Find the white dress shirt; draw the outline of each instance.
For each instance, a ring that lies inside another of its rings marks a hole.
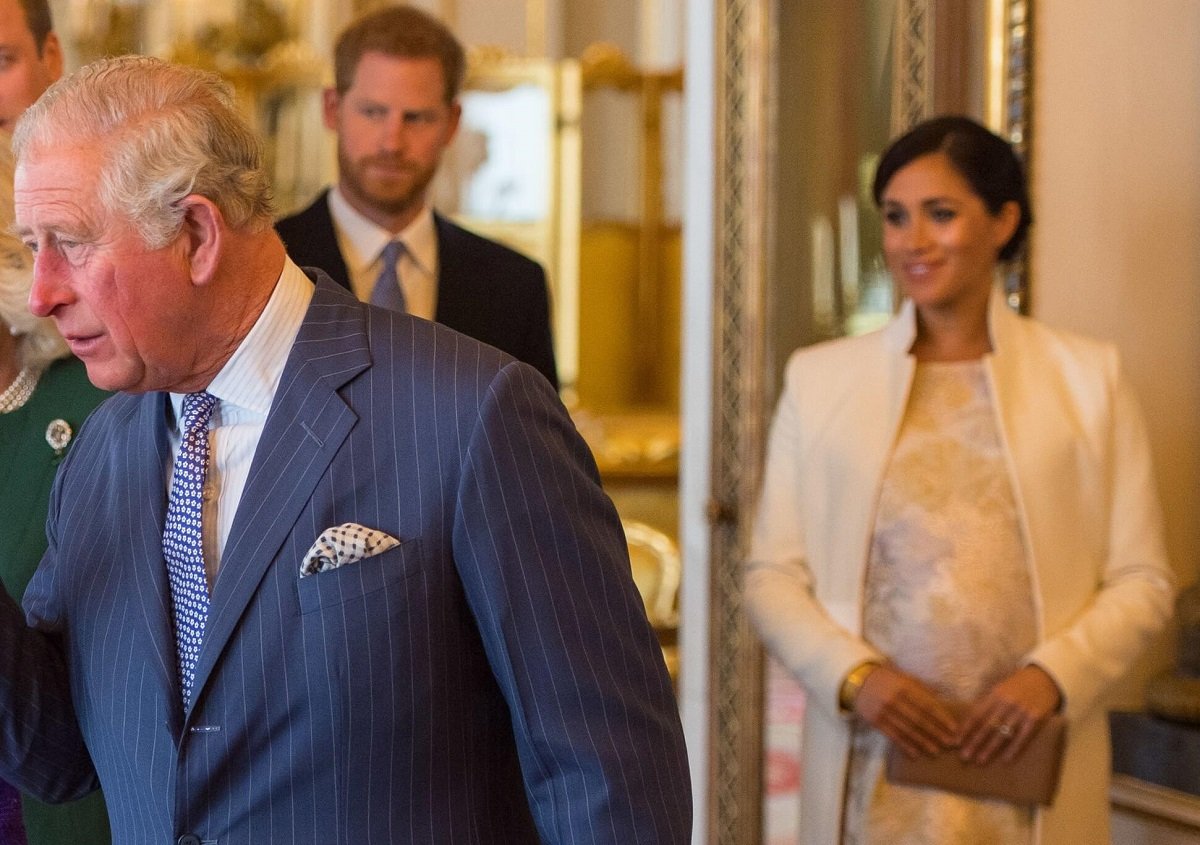
[[[205,564],[211,589],[219,569],[221,556],[248,477],[249,470],[288,356],[312,298],[314,287],[310,280],[290,259],[286,259],[284,269],[264,310],[244,340],[209,385],[206,391],[220,399],[209,423],[210,450],[202,510],[202,530]],[[179,426],[184,394],[170,393],[174,417],[169,430],[171,459],[166,471],[168,488],[181,441]]]
[[[369,220],[352,207],[335,184],[328,193],[328,202],[338,245],[346,265],[354,294],[362,301],[369,301],[382,265],[381,254],[388,241],[401,240],[406,249],[396,266],[408,313],[432,321],[436,312],[438,259],[436,230],[432,210],[426,205],[411,224],[399,233],[392,233]]]

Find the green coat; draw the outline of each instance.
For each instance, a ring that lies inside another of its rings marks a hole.
[[[44,372],[30,400],[21,409],[0,416],[0,550],[0,581],[13,598],[19,602],[46,548],[45,524],[49,494],[61,456],[47,441],[47,430],[53,421],[62,420],[70,427],[72,440],[90,411],[108,395],[89,383],[84,365],[74,357],[56,361]],[[78,801],[59,806],[49,806],[26,796],[22,801],[29,845],[108,845],[111,840],[103,797],[98,791]]]

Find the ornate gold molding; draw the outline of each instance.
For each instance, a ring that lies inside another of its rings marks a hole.
[[[1032,119],[1032,84],[1031,69],[1032,52],[1031,31],[1033,4],[1032,0],[1003,0],[1002,32],[1004,63],[1000,80],[1003,109],[1001,128],[1003,134],[1023,156],[1028,156],[1030,131]]]
[[[667,91],[681,92],[683,88],[683,68],[678,67],[663,71],[647,71],[636,67],[620,47],[610,42],[595,42],[584,49],[580,58],[582,82],[585,90],[607,87],[625,91],[638,91],[652,85],[659,93]]]
[[[766,263],[770,245],[773,120],[771,111],[774,49],[771,3],[764,0],[727,0],[718,9],[717,138],[716,213],[718,225],[715,261],[714,393],[710,519],[711,659],[709,841],[731,845],[761,842],[762,754],[762,652],[741,608],[740,572],[747,545],[751,511],[759,480],[767,412],[764,396]]]
[[[1004,66],[999,79],[1002,107],[1000,131],[1014,146],[1021,155],[1025,165],[1027,182],[1032,185],[1031,139],[1033,106],[1032,95],[1032,26],[1033,0],[1003,0],[1002,29]],[[1022,254],[1005,269],[1004,284],[1008,305],[1018,313],[1030,313],[1031,303],[1029,269],[1030,265],[1028,241]]]
[[[932,0],[900,0],[897,22],[897,35],[894,53],[894,93],[892,105],[892,136],[902,133],[930,115],[933,102],[933,88],[934,80],[933,55],[935,16]]]

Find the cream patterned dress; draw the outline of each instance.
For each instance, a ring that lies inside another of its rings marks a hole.
[[[901,669],[919,678],[947,697],[971,702],[1017,668],[1036,641],[1033,595],[1010,481],[982,362],[918,363],[906,414],[882,483],[865,585],[864,636]],[[1031,840],[1032,811],[1000,802],[974,800],[931,789],[908,788],[889,784],[882,773],[888,743],[882,734],[863,725],[855,729],[845,810],[844,845],[1027,845]]]

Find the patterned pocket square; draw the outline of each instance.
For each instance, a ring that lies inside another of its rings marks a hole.
[[[300,570],[300,578],[324,572],[380,554],[399,545],[398,540],[383,532],[354,523],[346,523],[324,530],[304,557]]]

